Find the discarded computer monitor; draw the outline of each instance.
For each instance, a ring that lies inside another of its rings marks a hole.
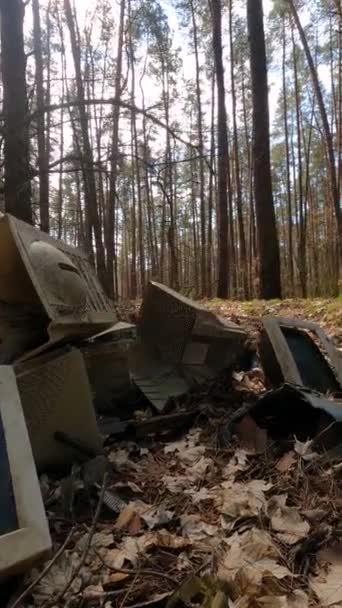
[[[305,386],[321,393],[339,393],[342,389],[342,360],[337,350],[321,328],[317,324],[306,321],[284,318],[268,317],[263,320],[263,329],[260,340],[259,351],[262,363],[267,379],[272,386],[277,386],[284,382]]]
[[[92,391],[94,404],[97,411],[104,413],[114,412],[126,399],[132,386],[128,361],[131,347],[136,341],[136,326],[127,323],[119,322],[111,328],[92,337],[81,344],[80,348],[84,358]]]
[[[98,429],[93,405],[90,385],[83,356],[79,350],[74,348],[64,347],[41,355],[15,365],[15,371],[24,414],[37,468],[41,471],[71,464],[80,454],[72,447],[61,443],[55,439],[55,433],[61,433],[79,442],[94,454],[102,452],[102,440]]]
[[[0,578],[21,572],[27,568],[35,561],[45,556],[51,550],[51,541],[40,489],[28,434],[14,372],[11,366],[0,366],[0,518]]]
[[[151,282],[146,291],[141,308],[138,329],[139,342],[132,355],[131,366],[133,380],[159,412],[164,409],[169,397],[180,395],[196,384],[200,384],[216,376],[223,370],[231,367],[242,353],[247,336],[245,331],[235,324],[227,321],[204,309],[195,302],[159,283]]]
[[[7,214],[0,218],[0,327],[3,341],[0,345],[0,362],[12,362],[25,353],[33,354],[51,345],[75,337],[87,337],[106,329],[115,323],[116,315],[97,278],[94,270],[84,252],[50,236],[34,227]]]

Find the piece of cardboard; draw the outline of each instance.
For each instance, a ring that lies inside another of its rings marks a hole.
[[[237,325],[219,317],[213,313],[204,309],[195,302],[159,283],[151,282],[146,291],[141,308],[138,328],[139,343],[133,352],[131,362],[132,377],[139,388],[159,411],[163,411],[169,398],[180,395],[193,386],[204,382],[216,376],[223,370],[230,368],[242,353],[247,336],[246,332]]]
[[[115,323],[116,315],[97,278],[93,268],[83,252],[49,236],[36,228],[7,214],[0,218],[0,300],[7,309],[16,311],[11,320],[11,325],[15,324],[16,319],[20,319],[20,312],[24,311],[24,318],[35,317],[40,334],[45,328],[45,336],[39,338],[33,348],[43,349],[71,337],[87,337],[104,330]]]
[[[0,577],[16,574],[26,570],[37,560],[47,555],[51,548],[51,540],[35,466],[32,451],[13,368],[9,366],[0,366],[0,432],[1,476],[0,519],[1,523],[0,540]]]
[[[73,462],[77,454],[73,448],[63,445],[54,439],[54,433],[58,431],[81,441],[95,451],[100,452],[102,448],[102,441],[97,425],[92,399],[91,390],[84,360],[80,351],[74,348],[67,348],[54,351],[15,365],[15,370],[24,414],[31,442],[36,465],[39,471],[69,464]]]

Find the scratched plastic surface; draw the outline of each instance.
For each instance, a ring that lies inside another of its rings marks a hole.
[[[1,506],[0,513],[0,535],[2,535],[15,530],[18,529],[17,515],[10,470],[5,437],[3,424],[0,414],[0,502]]]

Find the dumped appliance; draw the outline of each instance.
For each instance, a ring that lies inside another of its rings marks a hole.
[[[86,368],[82,354],[77,348],[64,347],[52,351],[15,365],[15,371],[24,414],[36,464],[39,471],[54,467],[66,465],[74,461],[77,454],[73,449],[62,444],[55,439],[55,433],[63,433],[81,442],[94,452],[100,453],[102,448],[102,439],[98,430],[89,381]]]
[[[80,349],[83,354],[92,390],[94,403],[95,407],[98,412],[106,413],[113,412],[115,404],[122,404],[129,393],[132,386],[128,361],[129,353],[132,346],[136,340],[136,327],[131,324],[120,322],[112,327],[88,339],[80,345]]]
[[[77,338],[86,338],[108,328],[116,322],[116,315],[97,278],[94,270],[83,252],[51,237],[33,227],[7,214],[0,218],[0,337],[2,341],[0,345],[0,363],[10,363],[21,357],[27,358],[56,344]]]
[[[51,548],[51,540],[29,438],[22,410],[19,394],[13,369],[9,366],[0,366],[0,493],[1,499],[0,522],[0,570],[1,576],[16,574],[28,568],[34,561],[47,555]]]
[[[337,350],[321,328],[316,324],[308,321],[271,317],[266,317],[263,321],[263,329],[260,340],[259,352],[265,374],[271,385],[275,387],[284,382],[296,384],[310,388],[324,394],[328,392],[333,394],[342,391],[342,359]]]
[[[151,281],[147,288],[141,308],[138,329],[138,342],[130,360],[132,376],[135,383],[160,413],[164,411],[171,397],[176,397],[186,392],[193,386],[204,382],[216,376],[223,370],[231,367],[243,352],[247,336],[246,332],[234,323],[228,322],[211,312],[204,309],[194,302],[162,284]]]
[[[293,439],[293,437],[301,441],[306,441],[313,438],[317,449],[330,449],[341,442],[342,432],[342,399],[330,399],[323,395],[308,388],[288,383],[284,383],[276,389],[267,391],[255,404],[241,411],[241,416],[235,415],[231,426],[236,427],[245,416],[251,417],[260,429],[266,430],[269,437],[274,440]]]

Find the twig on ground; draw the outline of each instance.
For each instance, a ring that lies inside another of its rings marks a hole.
[[[52,606],[56,606],[63,597],[79,573],[85,562],[88,555],[101,511],[103,503],[104,494],[106,489],[108,473],[105,473],[103,480],[100,494],[96,510],[93,518],[92,523],[84,550],[82,556],[78,565],[75,569],[72,575],[63,588],[53,600],[43,604],[41,608],[49,608]]]
[[[95,550],[96,555],[97,555],[105,567],[107,567],[110,571],[115,572],[120,572],[120,573],[136,575],[136,574],[147,575],[155,576],[163,578],[173,583],[178,583],[176,579],[162,572],[156,570],[148,569],[131,569],[119,568],[111,566],[106,562],[104,558],[100,555],[98,551]]]
[[[67,537],[64,542],[56,553],[52,559],[42,571],[36,578],[21,594],[14,602],[9,608],[17,608],[31,593],[35,587],[46,575],[50,571],[52,567],[63,553],[72,537],[75,529],[74,526],[70,531]]]
[[[134,577],[134,578],[123,598],[121,603],[120,604],[119,608],[124,608],[126,601],[133,589],[136,581],[140,573],[138,571],[137,573]]]

